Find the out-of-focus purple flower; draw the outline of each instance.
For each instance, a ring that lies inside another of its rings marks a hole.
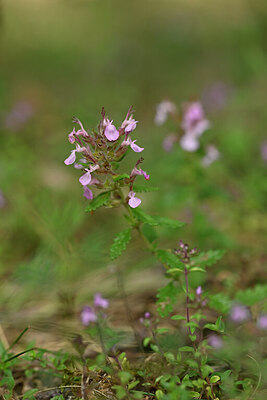
[[[217,335],[213,334],[208,337],[208,344],[212,347],[216,349],[219,349],[223,347],[223,343],[222,339]]]
[[[247,321],[250,317],[250,313],[249,309],[245,306],[241,304],[236,304],[234,305],[233,305],[230,311],[230,318],[233,322],[237,323],[241,323]]]
[[[144,316],[139,319],[140,323],[143,324],[147,325],[149,324],[149,320],[151,317],[151,316],[150,312],[145,312]]]
[[[177,140],[177,135],[174,133],[170,133],[172,134],[167,135],[164,140],[162,144],[163,148],[166,152],[170,152],[173,148],[174,145]]]
[[[140,168],[134,167],[131,173],[131,177],[138,175],[143,175],[146,180],[149,180],[150,176],[150,175],[145,172],[145,171]]]
[[[6,203],[6,201],[3,193],[0,189],[0,208],[4,208],[4,207]]]
[[[163,101],[157,105],[156,109],[156,113],[154,121],[156,125],[163,125],[166,120],[169,114],[175,113],[177,109],[176,105],[172,102],[167,100],[165,100]]]
[[[199,147],[200,146],[198,138],[194,136],[191,134],[187,134],[183,135],[180,141],[180,144],[184,151],[192,152],[196,151]]]
[[[215,82],[210,86],[205,89],[202,96],[203,102],[206,108],[211,111],[217,111],[225,107],[226,102],[231,93],[231,89],[230,85],[228,85],[222,82]]]
[[[116,128],[112,123],[114,121],[104,120],[104,125],[105,127],[104,134],[109,141],[116,141],[119,137],[119,132]]]
[[[197,296],[201,296],[202,292],[202,287],[200,286],[198,286],[196,290],[196,294]]]
[[[84,186],[88,186],[86,185],[90,184],[92,178],[91,173],[98,169],[100,167],[97,165],[93,165],[95,166],[90,166],[90,168],[85,168],[86,173],[82,175],[79,179],[79,182]]]
[[[141,203],[141,199],[140,199],[134,196],[137,194],[132,191],[130,191],[128,195],[129,198],[128,203],[129,204],[131,208],[135,208],[139,206]]]
[[[81,317],[82,323],[84,326],[88,326],[91,322],[96,322],[97,320],[97,316],[93,309],[89,306],[85,306],[82,311],[81,313]]]
[[[97,307],[104,308],[104,309],[108,308],[109,304],[109,301],[107,299],[103,298],[101,294],[100,293],[96,293],[94,297],[94,306]]]
[[[263,330],[267,330],[267,314],[264,314],[260,316],[259,317],[257,321],[257,326],[258,328]]]
[[[208,129],[210,127],[210,123],[205,117],[204,109],[203,108],[200,102],[191,102],[187,104],[186,103],[184,110],[183,116],[182,123],[181,125],[186,134],[189,134],[195,137],[198,137],[202,135],[204,131]]]
[[[17,130],[21,129],[28,121],[33,115],[34,111],[32,105],[27,101],[19,101],[19,102],[15,104],[11,111],[7,114],[5,121],[5,127],[8,129],[16,131]]]
[[[80,164],[82,163],[86,163],[87,161],[87,160],[83,158],[79,160],[79,162],[74,164],[74,168],[76,169],[80,169],[79,170],[84,168],[84,166]]]
[[[263,160],[263,161],[267,162],[267,141],[263,141],[261,144],[261,156]]]
[[[127,139],[122,142],[122,146],[130,146],[134,152],[141,152],[145,149],[143,148],[142,148],[135,144],[136,140],[133,140],[133,142],[129,136]]]
[[[83,195],[86,199],[91,200],[93,199],[93,193],[89,188],[88,186],[83,186],[84,191]]]
[[[202,165],[205,167],[207,167],[211,165],[212,163],[220,158],[220,153],[217,148],[213,145],[208,145],[206,149],[206,154],[202,159]]]

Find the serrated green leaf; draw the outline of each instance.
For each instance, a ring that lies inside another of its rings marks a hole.
[[[145,213],[143,210],[139,208],[134,208],[136,209],[131,209],[132,213],[137,220],[141,222],[146,223],[152,226],[157,226],[158,224],[158,222],[154,220],[155,219],[151,216]]]
[[[225,252],[225,250],[208,250],[210,251],[200,253],[192,259],[191,263],[192,267],[197,267],[204,268],[208,266],[210,267],[211,266],[217,263],[223,256]]]
[[[114,260],[119,257],[122,253],[122,252],[126,250],[126,247],[128,243],[131,239],[131,228],[127,229],[118,233],[115,237],[112,245],[110,249],[110,256],[112,260]]]
[[[158,223],[158,225],[162,226],[166,226],[170,228],[180,228],[186,225],[185,223],[180,221],[169,218],[168,217],[154,216],[154,220]]]
[[[102,193],[101,193],[91,201],[91,203],[87,206],[86,210],[87,212],[94,211],[98,208],[105,205],[109,202],[111,193],[109,192],[104,192]]]
[[[179,270],[182,271],[184,270],[184,264],[172,253],[166,250],[158,250],[156,253],[157,258],[164,264],[166,264],[169,266]]]
[[[148,192],[158,191],[159,189],[158,187],[154,187],[147,185],[134,185],[133,187],[133,191],[137,193]]]
[[[236,295],[235,300],[247,306],[252,306],[261,301],[265,300],[267,297],[267,285],[256,285],[255,287],[240,291],[238,291]]]

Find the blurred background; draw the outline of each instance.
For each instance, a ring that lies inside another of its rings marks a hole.
[[[100,209],[93,216],[84,212],[87,203],[78,180],[80,172],[63,164],[72,147],[66,138],[73,128],[72,117],[77,116],[87,129],[97,128],[102,105],[117,126],[122,122],[130,105],[134,106],[136,119],[140,121],[135,132],[135,138],[140,146],[145,147],[143,168],[151,175],[151,185],[159,187],[159,191],[141,194],[145,212],[160,214],[187,222],[187,226],[179,231],[160,230],[162,245],[172,249],[180,238],[201,249],[227,249],[226,254],[216,269],[211,271],[207,284],[216,292],[225,287],[244,288],[263,281],[266,258],[266,215],[267,121],[267,5],[264,0],[206,1],[194,0],[135,1],[103,0],[2,0],[0,25],[1,45],[0,112],[0,321],[8,337],[13,337],[29,323],[39,331],[32,337],[40,344],[40,332],[67,316],[77,324],[80,308],[90,302],[96,290],[114,299],[113,315],[121,314],[116,302],[117,291],[114,274],[114,263],[109,262],[109,248],[115,234],[125,227],[121,210]],[[222,155],[220,159],[207,168],[201,166],[202,153],[185,153],[177,143],[172,152],[166,153],[161,146],[164,138],[178,127],[170,120],[160,127],[154,124],[156,105],[166,97],[179,106],[190,99],[201,99],[212,126],[202,137],[202,144],[214,143]],[[146,310],[162,282],[163,271],[157,261],[144,252],[136,236],[129,248],[129,253],[115,262],[125,268],[127,290],[139,314]],[[137,158],[133,151],[125,162],[126,173],[133,166]],[[44,340],[54,340],[51,330]],[[196,278],[196,285],[203,279],[200,273]]]

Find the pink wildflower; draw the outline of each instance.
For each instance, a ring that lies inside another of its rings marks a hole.
[[[101,294],[100,293],[96,293],[94,297],[94,306],[97,307],[104,308],[108,308],[109,305],[109,301],[107,299],[103,298]]]
[[[93,193],[89,188],[88,186],[83,186],[84,190],[84,194],[83,195],[86,199],[91,200],[93,199]]]
[[[131,208],[135,208],[139,206],[141,203],[141,199],[140,199],[136,197],[135,198],[135,193],[132,191],[130,191],[128,197],[129,195],[129,198],[128,203]]]
[[[82,323],[84,326],[88,326],[91,322],[96,322],[97,320],[97,316],[93,309],[89,306],[85,306],[82,311],[81,313],[81,317]]]
[[[119,132],[116,128],[112,123],[114,121],[104,120],[104,125],[105,127],[104,134],[109,141],[114,141],[118,139],[119,137]]]
[[[233,322],[237,323],[241,323],[247,321],[250,317],[250,313],[248,308],[241,304],[235,304],[231,309],[230,314],[230,318]]]
[[[90,166],[90,168],[85,168],[86,173],[79,178],[79,182],[84,186],[90,184],[92,177],[91,178],[91,173],[98,169],[100,167],[97,165],[93,165],[95,166]]]
[[[141,168],[139,169],[136,167],[134,167],[131,173],[131,176],[142,175],[143,175],[146,180],[149,180],[150,176],[149,174],[148,174],[143,170]]]
[[[154,121],[156,125],[163,125],[166,120],[169,114],[175,113],[177,109],[175,104],[170,101],[166,100],[163,101],[157,105],[155,118]]]
[[[257,321],[257,326],[258,328],[263,330],[267,330],[267,314],[264,314],[260,316]]]
[[[133,142],[129,136],[125,141],[122,142],[122,146],[130,146],[134,152],[141,152],[145,149],[143,148],[142,148],[135,144],[136,140],[133,140]]]

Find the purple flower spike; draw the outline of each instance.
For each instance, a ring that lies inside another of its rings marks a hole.
[[[84,194],[83,195],[86,199],[91,200],[93,199],[93,192],[87,187],[89,186],[83,186],[84,190]]]
[[[230,312],[230,318],[233,322],[238,323],[242,323],[246,321],[250,318],[250,313],[248,308],[240,304],[235,304],[232,308]]]
[[[97,320],[97,316],[96,314],[90,306],[85,306],[82,311],[81,313],[81,317],[82,323],[84,326],[88,326],[91,322],[96,322]]]
[[[96,293],[94,297],[94,303],[95,307],[97,307],[104,308],[104,309],[108,308],[109,304],[109,302],[106,298],[105,300],[100,293]]]
[[[131,208],[135,208],[139,206],[141,203],[141,199],[140,199],[136,197],[135,198],[135,193],[132,191],[130,191],[129,194],[129,198],[128,203]]]
[[[267,314],[264,314],[260,316],[257,321],[257,326],[258,328],[263,330],[267,330]]]
[[[119,132],[116,128],[112,123],[114,121],[109,121],[105,129],[104,133],[106,137],[109,141],[114,141],[118,139],[119,137]]]

